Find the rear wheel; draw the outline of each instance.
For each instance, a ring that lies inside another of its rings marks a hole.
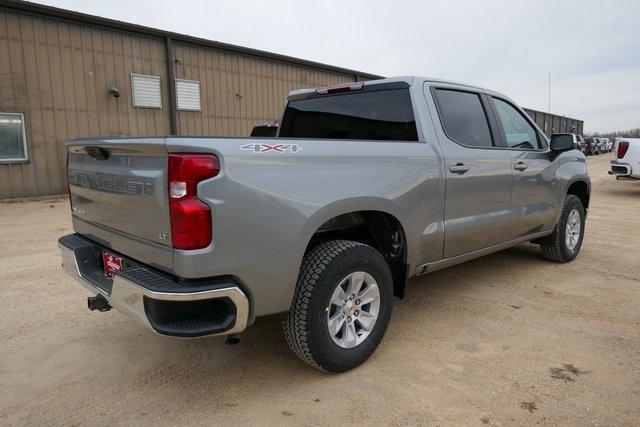
[[[342,240],[324,242],[310,251],[303,260],[291,309],[285,322],[285,335],[291,349],[300,359],[319,369],[332,372],[342,372],[360,365],[374,352],[384,335],[391,316],[393,300],[392,278],[388,265],[380,253],[370,246],[357,242]]]
[[[585,223],[586,213],[581,201],[576,195],[566,195],[562,213],[559,220],[552,234],[540,240],[539,239],[542,255],[547,259],[556,262],[564,263],[573,260],[578,254],[582,244],[585,228]]]

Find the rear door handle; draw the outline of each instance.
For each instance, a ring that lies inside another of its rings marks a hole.
[[[523,162],[519,162],[515,164],[514,165],[514,169],[521,171],[527,170],[528,166],[526,163]]]
[[[470,170],[470,167],[462,163],[458,163],[455,165],[449,166],[449,170],[451,173],[462,174],[463,174]]]

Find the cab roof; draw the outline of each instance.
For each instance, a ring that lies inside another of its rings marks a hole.
[[[360,86],[357,88],[368,87],[374,85],[404,83],[411,87],[416,82],[422,82],[426,81],[438,83],[449,84],[462,87],[466,87],[471,89],[490,92],[496,94],[503,95],[491,90],[476,86],[439,78],[415,76],[398,76],[396,77],[392,77],[373,80],[369,80],[358,82],[352,82],[324,87],[308,88],[291,91],[288,95],[288,100],[301,99],[318,92],[334,89],[338,89],[351,86]]]

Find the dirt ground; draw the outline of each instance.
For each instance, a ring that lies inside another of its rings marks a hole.
[[[227,347],[221,338],[189,341],[160,338],[117,312],[93,313],[85,309],[87,292],[62,272],[56,238],[71,231],[68,200],[58,199],[0,205],[0,425],[146,424],[381,424],[385,425],[460,424],[640,424],[640,182],[617,182],[606,174],[609,155],[588,158],[594,187],[582,254],[573,262],[563,266],[542,260],[535,245],[524,245],[412,280],[405,299],[396,301],[392,322],[379,349],[366,364],[344,375],[323,374],[306,366],[289,351],[277,319],[263,320],[243,334],[241,344]]]

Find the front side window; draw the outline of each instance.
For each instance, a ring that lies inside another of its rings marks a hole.
[[[23,114],[17,113],[0,113],[0,162],[22,161],[27,160],[26,139],[24,132],[24,118]]]
[[[441,89],[436,89],[437,104],[443,127],[445,132],[449,138],[463,145],[471,147],[491,147],[493,143],[485,111],[478,94],[474,93],[453,90]]]
[[[284,111],[279,137],[331,139],[413,141],[418,141],[416,124],[413,112],[412,103],[408,89],[393,89],[324,96],[290,101]]]
[[[539,149],[539,145],[538,136],[536,131],[530,123],[523,117],[521,113],[508,103],[494,97],[494,103],[496,108],[499,121],[501,123],[506,139],[506,143],[509,148],[528,149]]]

